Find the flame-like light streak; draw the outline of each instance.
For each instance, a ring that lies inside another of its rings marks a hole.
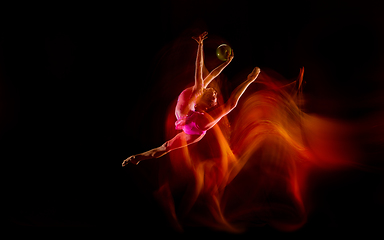
[[[311,167],[334,168],[345,166],[360,166],[357,162],[359,150],[351,145],[344,133],[350,133],[354,126],[345,126],[345,122],[339,122],[314,115],[305,114],[299,107],[303,100],[301,89],[303,80],[304,69],[301,69],[298,79],[290,83],[285,81],[275,79],[263,71],[251,89],[245,94],[232,114],[230,125],[227,117],[220,121],[200,142],[169,153],[169,161],[162,162],[160,170],[160,182],[161,186],[156,195],[168,214],[170,221],[176,229],[182,230],[184,226],[205,226],[217,230],[240,233],[252,226],[262,226],[266,224],[283,231],[293,231],[303,226],[306,222],[311,205],[306,202],[307,181]],[[175,134],[174,125],[175,118],[173,112],[174,106],[170,106],[167,122],[168,138]],[[223,99],[219,99],[219,104],[224,103]]]

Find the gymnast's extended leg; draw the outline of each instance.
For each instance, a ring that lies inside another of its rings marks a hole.
[[[176,135],[176,136],[159,147],[150,150],[136,155],[131,156],[125,160],[122,164],[123,167],[127,165],[130,162],[136,165],[141,161],[149,159],[157,158],[161,157],[171,151],[176,149],[181,148],[199,141],[203,138],[205,134],[199,135],[190,135],[183,132],[180,133]]]

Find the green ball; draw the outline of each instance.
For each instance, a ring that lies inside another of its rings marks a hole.
[[[222,61],[226,61],[228,59],[226,58],[228,53],[231,54],[231,47],[229,45],[225,44],[222,44],[218,46],[216,50],[216,54],[218,58]]]

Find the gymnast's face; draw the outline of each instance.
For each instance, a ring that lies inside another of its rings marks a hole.
[[[205,111],[217,105],[217,92],[212,88],[208,88],[204,90],[203,94],[198,102],[198,107]]]

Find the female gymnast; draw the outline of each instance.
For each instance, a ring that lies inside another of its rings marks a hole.
[[[212,88],[207,88],[210,82],[215,79],[232,60],[234,56],[233,51],[227,56],[227,60],[212,71],[203,79],[204,60],[203,59],[203,42],[207,37],[207,31],[196,37],[192,37],[198,44],[197,56],[195,66],[195,82],[194,86],[187,88],[179,95],[175,111],[177,120],[175,124],[176,129],[183,131],[159,147],[153,149],[146,152],[131,156],[123,161],[122,165],[123,167],[130,163],[137,165],[140,161],[149,159],[158,158],[168,153],[173,150],[188,146],[201,140],[205,135],[207,130],[211,129],[218,122],[235,108],[240,98],[249,85],[256,80],[260,72],[259,68],[255,67],[244,82],[237,87],[232,93],[228,101],[224,104],[212,110],[213,107],[217,105],[217,92]]]

